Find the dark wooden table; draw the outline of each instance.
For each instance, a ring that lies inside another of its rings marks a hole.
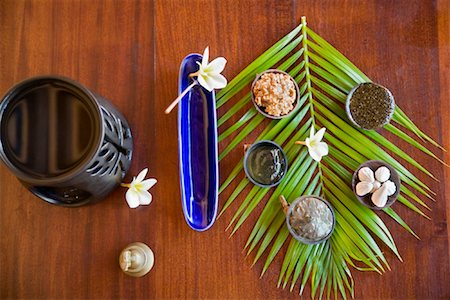
[[[39,200],[26,190],[2,164],[0,168],[0,230],[1,234],[0,279],[0,298],[159,298],[298,298],[298,285],[294,293],[275,288],[281,260],[277,259],[263,278],[259,279],[262,261],[251,268],[252,259],[246,258],[242,250],[255,219],[255,214],[231,240],[224,231],[232,215],[231,209],[206,233],[197,233],[188,228],[182,214],[178,178],[176,113],[165,116],[162,111],[176,95],[179,63],[186,54],[201,51],[209,44],[212,57],[225,56],[229,62],[224,73],[229,79],[301,21],[300,16],[306,15],[310,26],[341,51],[374,80],[388,86],[395,94],[397,102],[425,132],[450,149],[449,126],[450,13],[449,1],[322,1],[169,1],[138,1],[0,0],[0,94],[15,83],[30,76],[49,73],[65,75],[79,81],[112,101],[130,121],[135,139],[135,150],[129,179],[146,165],[159,182],[152,191],[154,198],[152,205],[134,210],[128,208],[124,199],[125,189],[118,189],[101,203],[74,209],[56,207]],[[404,299],[409,298],[427,299],[450,298],[449,233],[447,222],[449,215],[450,169],[408,147],[404,148],[441,179],[440,183],[420,177],[437,192],[437,203],[432,203],[431,222],[398,205],[398,211],[422,239],[417,240],[389,219],[384,218],[396,241],[404,262],[400,262],[384,247],[392,269],[383,275],[353,271],[356,287],[356,298]],[[155,251],[156,263],[150,274],[138,279],[125,276],[118,267],[118,255],[123,247],[133,241],[144,241]],[[231,165],[220,165],[223,177],[231,171]],[[450,155],[438,152],[439,156],[450,164]],[[240,157],[237,153],[227,161],[236,162]]]

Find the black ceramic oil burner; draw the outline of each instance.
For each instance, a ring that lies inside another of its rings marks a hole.
[[[6,165],[23,184],[35,195],[50,203],[65,206],[79,206],[103,198],[115,188],[122,180],[130,166],[132,154],[132,139],[130,127],[120,112],[109,102],[77,82],[67,78],[58,76],[41,76],[28,79],[17,84],[8,91],[0,104],[0,157]]]

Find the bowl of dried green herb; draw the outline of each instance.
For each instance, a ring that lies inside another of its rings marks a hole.
[[[350,92],[347,97],[346,104],[346,108],[347,116],[354,125],[365,130],[375,130],[380,128],[389,123],[390,120],[394,112],[395,106],[394,98],[391,92],[385,87],[375,83],[370,82],[366,82],[356,85]]]

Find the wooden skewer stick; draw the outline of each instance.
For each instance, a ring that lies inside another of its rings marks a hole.
[[[305,145],[307,144],[303,141],[296,141],[295,144],[300,145]]]
[[[287,214],[289,207],[289,203],[288,203],[283,195],[282,194],[279,198],[279,200],[282,206],[284,213]]]
[[[197,81],[194,81],[191,85],[186,88],[173,102],[169,105],[165,111],[165,114],[169,114],[173,109],[181,100],[192,88],[193,87],[197,84]]]

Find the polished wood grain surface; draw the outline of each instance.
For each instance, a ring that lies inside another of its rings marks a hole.
[[[260,280],[261,261],[251,268],[253,257],[246,257],[242,250],[256,217],[255,213],[231,239],[224,231],[236,207],[225,213],[210,230],[201,234],[190,230],[184,221],[179,193],[176,114],[163,115],[164,108],[176,97],[179,63],[186,54],[201,51],[209,44],[212,57],[223,56],[229,60],[224,75],[229,79],[300,22],[300,17],[306,14],[309,26],[330,42],[374,80],[390,88],[398,105],[425,131],[450,150],[450,115],[449,73],[450,42],[449,1],[319,1],[235,0],[214,1],[200,0],[114,1],[62,0],[46,1],[0,0],[0,93],[4,94],[14,83],[31,76],[41,74],[61,74],[77,80],[114,103],[128,119],[133,130],[135,151],[128,180],[146,166],[159,183],[152,189],[153,199],[152,205],[134,210],[128,208],[124,199],[125,189],[118,189],[103,201],[93,205],[72,209],[56,207],[39,200],[26,190],[2,163],[0,170],[0,298],[76,298],[91,299],[134,298],[139,299],[162,298],[298,298],[298,286],[291,292],[275,287],[281,262],[280,256]],[[440,182],[419,176],[437,192],[435,203],[431,202],[431,222],[396,204],[397,210],[422,239],[418,241],[390,219],[383,216],[395,239],[404,263],[383,247],[392,269],[383,275],[353,271],[357,299],[425,299],[450,298],[449,231],[448,223],[450,202],[449,196],[450,170],[399,141],[401,146],[439,178]],[[118,257],[122,248],[134,241],[143,241],[153,249],[156,261],[153,270],[143,278],[127,277],[119,268]],[[221,179],[225,177],[243,154],[236,151],[220,165]],[[437,151],[439,156],[450,164],[450,155]],[[229,192],[219,197],[221,207]],[[255,136],[250,136],[244,141],[251,143]]]

